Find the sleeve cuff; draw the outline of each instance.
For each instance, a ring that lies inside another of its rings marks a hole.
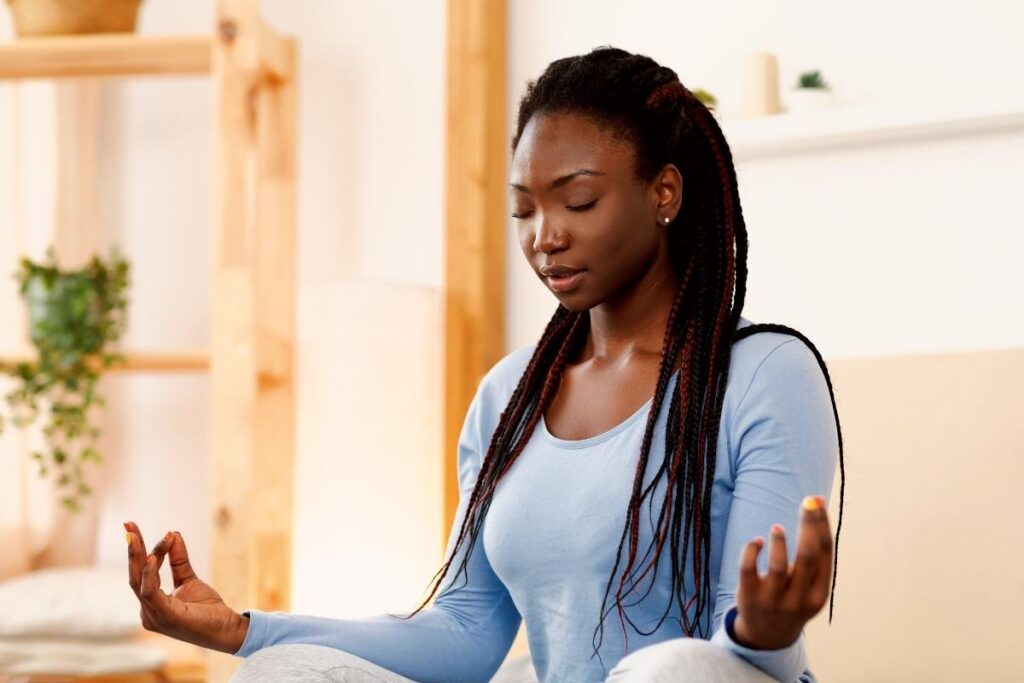
[[[733,627],[738,611],[734,605],[726,614],[722,624],[712,636],[711,641],[728,649],[777,680],[785,682],[797,681],[805,669],[805,649],[803,632],[794,643],[786,647],[772,650],[764,650],[748,648],[736,642]]]
[[[254,653],[262,648],[262,644],[265,640],[267,625],[267,620],[264,613],[258,610],[247,610],[240,613],[244,616],[249,617],[249,624],[245,639],[238,651],[233,656],[246,657]]]

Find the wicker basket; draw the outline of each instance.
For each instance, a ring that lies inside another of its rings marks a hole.
[[[32,36],[95,33],[134,32],[141,0],[7,0],[12,12],[17,34],[22,37]]]

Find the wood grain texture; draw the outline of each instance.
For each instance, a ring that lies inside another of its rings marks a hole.
[[[158,75],[209,73],[211,68],[211,51],[213,40],[207,35],[169,36],[140,36],[132,34],[98,34],[86,35],[23,38],[0,44],[0,79],[60,78],[64,77]]]
[[[507,173],[506,142],[506,115],[507,9],[505,0],[451,0],[448,4],[448,78],[445,289],[445,416],[444,420],[445,522],[442,551],[457,507],[459,494],[456,470],[457,445],[465,415],[481,378],[504,354],[504,235]]]

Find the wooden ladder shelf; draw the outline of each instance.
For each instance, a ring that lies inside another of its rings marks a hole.
[[[296,281],[296,187],[297,45],[294,38],[280,35],[259,17],[257,0],[216,0],[215,32],[204,36],[144,36],[117,34],[19,39],[0,46],[0,78],[21,80],[78,77],[119,77],[210,74],[214,87],[212,318],[209,348],[163,352],[123,351],[129,360],[122,372],[209,372],[210,384],[211,547],[209,581],[235,609],[288,610],[291,600],[292,516],[295,406],[294,367]],[[227,680],[238,662],[232,656],[209,653],[207,680]]]

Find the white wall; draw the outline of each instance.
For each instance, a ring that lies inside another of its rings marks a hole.
[[[442,278],[445,3],[410,0],[394,3],[263,0],[263,12],[271,24],[299,37],[301,50],[297,441],[294,611],[338,616],[413,609],[442,560],[442,513],[440,287]],[[124,347],[153,349],[201,346],[208,341],[212,90],[206,77],[122,80],[104,84],[101,175],[103,221],[134,264],[131,321]],[[150,539],[176,527],[184,534],[199,572],[207,570],[207,379],[195,377],[110,377],[103,384],[107,396],[105,486],[95,562],[116,567],[125,565],[122,520],[135,519]],[[23,112],[21,126],[34,130],[25,152],[33,181],[23,211],[31,256],[40,257],[52,231],[52,127],[53,85],[43,83],[20,87],[0,86],[0,143],[12,141],[16,106]],[[142,5],[140,33],[205,33],[213,25],[212,2],[169,3],[152,0]],[[15,172],[4,153],[0,158],[0,217],[13,218],[17,208],[11,184]],[[14,471],[21,445],[4,435],[1,472]],[[3,265],[16,262],[13,221],[4,221]],[[16,293],[3,289],[3,312],[8,321],[21,315]],[[11,36],[5,10],[0,36]],[[18,342],[16,333],[3,337],[7,349]]]
[[[785,323],[806,333],[826,358],[1024,346],[1024,320],[1015,314],[1024,285],[1018,256],[1024,249],[1024,219],[1016,196],[1024,171],[1024,128],[1007,133],[745,161],[736,167],[750,243],[748,297],[743,315],[755,321]],[[869,2],[846,4],[789,0],[768,3],[751,0],[701,4],[646,1],[627,4],[605,0],[565,0],[555,3],[523,1],[511,3],[509,105],[511,122],[526,82],[537,77],[550,61],[607,44],[646,54],[675,70],[690,88],[706,88],[717,94],[723,118],[742,108],[744,56],[751,51],[766,49],[779,57],[781,87],[788,88],[801,70],[820,68],[843,105],[885,103],[897,111],[902,107],[952,107],[964,99],[1024,102],[1024,50],[1018,34],[1024,22],[1024,8],[1018,3],[991,0],[977,3]],[[538,337],[556,302],[525,264],[510,220],[506,228],[511,259],[508,270],[507,346],[512,349]]]

